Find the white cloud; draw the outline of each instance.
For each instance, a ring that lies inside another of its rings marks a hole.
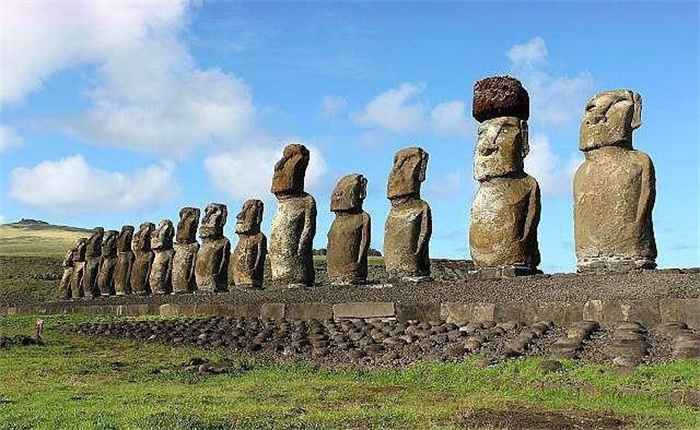
[[[6,223],[6,219],[4,215],[2,214],[0,214],[0,224],[4,224]]]
[[[549,197],[554,197],[569,194],[572,192],[573,177],[578,166],[582,161],[582,157],[573,152],[567,163],[562,164],[558,156],[553,151],[546,134],[538,133],[530,137],[530,152],[525,159],[525,171],[536,179],[540,186],[542,196]]]
[[[581,116],[587,99],[594,88],[593,76],[587,71],[580,72],[574,76],[554,76],[551,71],[546,43],[541,37],[536,37],[523,44],[516,44],[506,53],[511,62],[511,68],[513,72],[523,83],[530,95],[531,105],[531,122],[542,124],[552,124],[561,125]]]
[[[71,68],[86,65],[97,66],[96,85],[84,94],[91,103],[87,111],[67,121],[62,118],[63,130],[92,142],[175,157],[185,155],[195,147],[215,143],[224,143],[232,146],[243,145],[256,131],[256,111],[250,89],[239,78],[215,68],[199,69],[180,36],[184,25],[188,3],[183,0],[160,2],[11,2],[3,5],[2,83],[3,87],[2,102],[19,102],[30,92],[36,90],[55,73]]]
[[[320,113],[322,118],[327,119],[333,118],[346,109],[348,103],[346,99],[341,96],[337,96],[329,95],[322,98]]]
[[[280,159],[284,146],[274,147],[259,147],[245,148],[237,151],[225,152],[207,157],[204,161],[204,167],[209,177],[210,181],[215,187],[228,193],[232,199],[241,200],[252,198],[267,200],[273,198],[270,190],[275,163]],[[310,160],[305,179],[305,188],[311,192],[321,187],[321,178],[328,169],[327,164],[321,152],[314,146],[306,145],[310,152]]]
[[[11,171],[9,196],[22,204],[47,213],[63,215],[73,215],[89,213],[126,212],[158,206],[175,198],[180,191],[174,177],[174,166],[170,163],[154,164],[143,169],[127,173],[107,171],[89,165],[80,154],[53,161],[44,161],[32,167],[18,167]]]
[[[430,113],[431,124],[434,130],[437,134],[448,136],[453,135],[464,138],[469,138],[473,133],[474,128],[473,123],[467,119],[465,103],[459,100],[454,100],[439,104],[432,109]]]
[[[0,123],[0,153],[7,152],[20,146],[23,144],[23,140],[19,134],[12,128],[4,124]]]

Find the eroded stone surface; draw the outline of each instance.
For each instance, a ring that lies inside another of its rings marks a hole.
[[[198,227],[200,215],[200,209],[192,207],[185,207],[180,210],[180,219],[178,223],[176,236],[177,242],[174,246],[174,254],[172,268],[172,281],[173,293],[177,294],[182,293],[188,293],[196,290],[195,267],[197,253],[200,247],[196,239],[196,235]]]
[[[97,283],[101,258],[101,250],[104,233],[104,229],[101,227],[95,227],[87,241],[86,246],[86,253],[85,266],[83,280],[83,290],[85,296],[96,297],[100,296],[100,291]]]
[[[117,262],[117,238],[120,233],[115,230],[109,230],[104,233],[101,252],[102,256],[97,283],[102,296],[115,295],[114,280],[114,275]]]
[[[66,300],[72,298],[71,289],[71,279],[73,271],[73,261],[75,249],[74,247],[73,249],[69,250],[63,260],[62,265],[64,268],[63,273],[61,279],[59,283],[58,294],[58,298]]]
[[[117,260],[114,272],[114,287],[116,295],[121,296],[131,294],[130,280],[131,270],[134,259],[134,255],[131,248],[134,230],[134,226],[124,225],[119,234],[117,240]]]
[[[331,196],[330,210],[337,216],[329,229],[326,261],[327,265],[327,275],[330,282],[337,284],[351,284],[364,283],[367,279],[367,256],[371,239],[371,217],[361,208],[367,193],[367,179],[361,174],[352,174],[344,177],[339,181]]]
[[[149,277],[149,285],[152,293],[157,294],[169,294],[172,290],[171,277],[174,253],[173,244],[174,229],[172,221],[168,219],[163,219],[159,223],[155,230],[151,234],[151,247],[154,253],[154,257]]]
[[[146,295],[150,294],[149,281],[150,272],[153,261],[154,254],[151,248],[151,234],[155,228],[154,224],[150,222],[145,222],[140,225],[139,231],[134,234],[132,241],[132,249],[134,256],[134,260],[130,274],[130,285],[132,293],[136,295]]]
[[[83,285],[83,281],[85,266],[85,256],[86,252],[87,238],[79,239],[73,252],[73,270],[71,276],[71,293],[73,299],[84,297]]]
[[[614,90],[597,94],[588,101],[581,126],[579,149],[584,152],[585,161],[577,170],[574,180],[574,214],[576,253],[578,261],[578,270],[582,272],[626,271],[642,268],[654,268],[657,251],[653,232],[652,215],[656,192],[654,165],[645,153],[632,149],[632,132],[641,125],[642,96],[629,90]]]
[[[387,195],[391,203],[391,208],[385,224],[384,253],[386,270],[390,277],[413,281],[428,280],[430,275],[429,242],[432,232],[432,219],[430,206],[420,198],[420,185],[425,180],[428,160],[428,155],[422,148],[413,147],[403,149],[397,152],[394,158],[394,163],[390,173],[387,188]]]
[[[226,291],[227,287],[227,276],[231,246],[229,241],[222,233],[227,220],[228,211],[226,204],[212,203],[205,208],[205,213],[199,231],[199,235],[202,240],[202,245],[196,255],[195,275],[198,291],[202,293],[210,293]]]
[[[473,117],[480,122],[490,119],[501,117],[516,117],[522,120],[527,121],[529,117],[529,97],[528,93],[517,79],[509,76],[495,76],[482,79],[476,82],[474,86],[473,108]]]
[[[275,166],[271,190],[279,201],[276,213],[272,221],[269,256],[271,265],[272,280],[276,282],[285,283],[291,286],[309,286],[313,285],[315,278],[312,247],[316,229],[316,203],[313,197],[304,191],[304,179],[309,160],[309,150],[301,144],[290,144],[284,148],[283,157]]]
[[[247,200],[244,204],[241,211],[237,214],[235,232],[240,237],[231,258],[230,267],[229,282],[239,288],[262,288],[265,262],[267,251],[267,238],[260,230],[260,225],[263,219],[264,203],[260,200]]]

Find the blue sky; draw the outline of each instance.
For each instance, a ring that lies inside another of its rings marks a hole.
[[[525,169],[541,183],[543,195],[539,240],[544,271],[572,271],[574,266],[571,177],[582,156],[577,150],[579,125],[586,99],[600,90],[631,88],[643,96],[642,127],[635,132],[634,146],[650,155],[656,167],[658,189],[654,220],[661,267],[700,266],[699,12],[697,2],[307,2],[255,2],[33,3],[2,1],[0,213],[4,222],[37,217],[57,224],[119,228],[122,224],[176,217],[181,205],[203,206],[212,201],[226,202],[233,216],[247,197],[266,201],[264,229],[267,233],[276,202],[269,191],[272,166],[285,142],[302,141],[313,150],[306,186],[317,199],[319,214],[315,247],[323,247],[332,218],[328,197],[338,179],[348,173],[363,173],[370,182],[365,207],[374,220],[372,246],[381,249],[384,222],[389,206],[384,190],[393,155],[401,147],[419,145],[431,154],[423,195],[433,208],[432,257],[468,257],[468,215],[475,188],[471,170],[476,124],[470,114],[473,82],[488,75],[508,73],[520,78],[531,93],[530,150]],[[231,220],[225,231],[233,238]]]

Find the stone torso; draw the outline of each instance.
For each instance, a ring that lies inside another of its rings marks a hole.
[[[365,212],[360,213],[338,214],[335,219],[328,233],[327,265],[328,277],[332,280],[336,279],[349,282],[366,279],[367,271],[366,249],[369,245],[369,238],[363,238],[364,231],[370,222],[370,216]],[[360,259],[361,255],[365,257]]]
[[[656,255],[651,216],[651,209],[654,199],[653,166],[648,156],[639,151],[616,148],[603,148],[604,154],[601,149],[592,151],[576,173],[574,183],[574,209],[576,252],[579,262],[590,258],[611,257],[654,259]],[[645,182],[645,176],[651,178]]]
[[[130,281],[130,274],[134,258],[132,251],[119,251],[117,255],[117,260],[114,272],[114,287],[116,295],[124,295],[131,294]]]
[[[314,276],[312,246],[310,242],[299,247],[305,227],[308,222],[313,222],[315,226],[316,203],[312,196],[307,194],[302,196],[283,199],[279,202],[276,213],[272,221],[269,253],[271,265],[272,279],[278,281],[288,281],[292,283],[313,283]],[[307,221],[307,216],[314,219]]]
[[[240,234],[238,242],[234,252],[231,258],[231,274],[233,282],[236,286],[252,286],[259,287],[262,285],[266,247],[266,239],[263,233],[260,232],[252,235]]]
[[[100,266],[98,278],[98,285],[102,296],[106,296],[115,294],[114,281],[114,275],[117,262],[117,255],[112,255],[103,257]]]
[[[429,276],[429,255],[427,245],[424,250],[418,250],[418,243],[423,232],[424,219],[430,216],[430,208],[426,202],[418,198],[414,198],[399,204],[393,204],[386,221],[384,243],[386,271],[392,276]]]
[[[174,253],[175,253],[174,249],[166,249],[164,250],[158,250],[154,251],[154,257],[151,270],[149,277],[149,284],[152,292],[156,294],[164,294],[172,292],[171,277],[171,271]]]
[[[194,290],[196,286],[194,275],[194,270],[197,253],[200,247],[198,242],[191,242],[193,243],[174,244],[174,254],[172,266],[172,280],[173,292],[178,293],[187,293]]]
[[[536,223],[531,229],[529,237],[525,237],[529,211],[534,210],[539,211],[539,196],[537,183],[532,177],[526,176],[522,178],[497,178],[481,182],[472,205],[469,237],[471,256],[476,266],[484,267],[510,265],[523,265],[536,268],[540,260],[539,252],[537,248]],[[536,198],[536,208],[531,207],[531,198]],[[539,213],[531,215],[539,219]]]
[[[149,277],[154,255],[153,251],[143,251],[139,250],[134,252],[134,259],[131,270],[130,285],[133,294],[141,295],[145,295],[149,294]]]
[[[225,291],[227,283],[227,274],[228,260],[230,256],[230,242],[227,238],[223,237],[218,239],[204,239],[196,257],[195,273],[197,288],[202,292],[210,292]]]

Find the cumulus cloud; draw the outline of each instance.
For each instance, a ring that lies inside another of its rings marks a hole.
[[[549,141],[548,136],[542,133],[537,133],[530,137],[530,152],[525,159],[525,168],[526,172],[535,178],[539,183],[542,195],[546,197],[555,197],[572,193],[573,176],[584,158],[573,152],[566,163],[562,163],[557,155],[553,151]]]
[[[183,156],[196,147],[219,142],[234,146],[239,145],[254,133],[256,113],[250,88],[235,76],[215,68],[203,69],[198,67],[181,38],[188,2],[182,1],[155,2],[10,2],[3,6],[2,79],[3,89],[1,101],[6,102],[21,102],[28,93],[36,90],[55,73],[78,66],[94,65],[97,71],[95,86],[84,93],[90,103],[88,110],[69,121],[62,120],[63,129],[86,140],[122,148],[156,153],[170,157]]]
[[[172,200],[177,196],[179,189],[174,179],[174,166],[170,163],[155,164],[142,169],[127,173],[103,170],[89,165],[82,156],[78,154],[55,161],[44,161],[32,167],[18,167],[11,172],[9,196],[23,205],[51,214],[66,215],[74,215],[90,213],[125,212],[155,207]]]
[[[346,109],[348,103],[346,99],[341,96],[337,96],[329,95],[322,98],[320,113],[322,118],[327,119],[333,118],[339,114]]]
[[[531,119],[532,123],[561,125],[582,115],[585,102],[594,88],[593,76],[585,70],[572,76],[554,76],[549,63],[547,46],[545,41],[540,37],[536,37],[523,44],[516,44],[506,53],[511,62],[511,68],[513,72],[523,83],[529,92],[531,103]]]
[[[217,188],[228,193],[233,200],[240,200],[252,198],[268,200],[272,197],[270,190],[275,163],[280,159],[284,146],[268,147],[251,147],[209,156],[204,161],[204,167],[212,184]],[[305,179],[305,189],[312,191],[320,187],[322,177],[328,169],[327,164],[321,152],[314,146],[306,145],[310,152],[310,160]]]
[[[424,91],[426,87],[424,84],[416,84],[405,82],[398,87],[390,89],[380,94],[371,100],[367,104],[360,112],[355,115],[355,120],[358,125],[369,128],[373,131],[381,131],[399,135],[414,134],[427,131],[431,131],[439,135],[448,136],[468,137],[472,131],[472,127],[465,113],[465,103],[459,100],[453,100],[441,103],[432,108],[426,103],[416,100]]]
[[[19,134],[12,128],[4,124],[0,123],[0,153],[7,152],[20,146],[23,144],[23,140]]]

